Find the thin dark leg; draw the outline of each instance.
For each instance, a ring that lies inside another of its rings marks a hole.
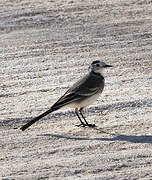
[[[87,126],[91,127],[95,127],[95,124],[89,124],[82,113],[83,108],[79,108],[81,109],[79,111],[82,117],[86,123]]]
[[[81,120],[81,119],[78,113],[78,109],[76,107],[75,112],[81,123],[80,125],[77,125],[78,127],[82,125],[85,126],[87,125]]]
[[[89,124],[86,120],[83,114],[82,113],[83,108],[79,108],[81,109],[79,111],[82,117],[86,123],[88,126]]]

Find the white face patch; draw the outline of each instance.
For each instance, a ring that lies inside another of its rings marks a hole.
[[[98,73],[102,74],[103,72],[103,70],[106,64],[104,62],[100,61],[94,61],[91,65],[91,70],[97,73]]]
[[[100,65],[101,67],[105,67],[106,65],[107,64],[102,61],[100,61]]]

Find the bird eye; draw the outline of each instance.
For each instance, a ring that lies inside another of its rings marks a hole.
[[[96,67],[100,67],[100,65],[98,64],[96,64]]]

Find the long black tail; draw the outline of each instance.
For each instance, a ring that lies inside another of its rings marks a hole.
[[[38,116],[33,119],[19,129],[23,130],[22,131],[26,130],[26,129],[39,120],[50,113],[57,110],[58,109],[60,108],[52,108],[50,109]]]

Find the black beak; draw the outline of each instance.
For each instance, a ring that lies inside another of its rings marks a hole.
[[[103,67],[114,67],[111,65],[107,65],[107,64]]]

